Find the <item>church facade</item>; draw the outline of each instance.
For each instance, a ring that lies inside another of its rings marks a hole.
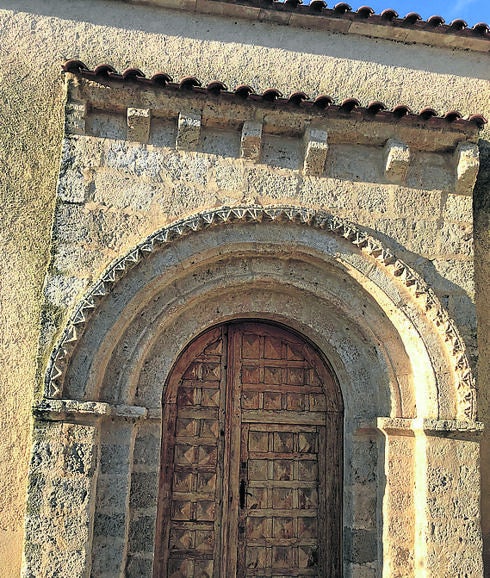
[[[2,522],[0,558],[9,576],[174,576],[482,577],[490,571],[488,398],[490,350],[485,290],[489,275],[488,52],[490,41],[488,26],[396,15],[388,10],[379,15],[364,6],[354,13],[348,5],[216,1],[123,3],[92,1],[1,4],[4,125],[0,128],[5,201],[2,215],[5,258],[2,266],[4,406],[2,432]]]

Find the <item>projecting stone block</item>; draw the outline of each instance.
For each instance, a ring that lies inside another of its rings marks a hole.
[[[479,150],[477,145],[473,143],[459,143],[454,153],[453,160],[456,169],[455,182],[455,192],[459,194],[471,195],[475,184],[479,168]]]
[[[201,127],[201,115],[193,113],[181,113],[179,114],[178,125],[178,130],[176,142],[176,148],[182,150],[195,150],[199,143]]]
[[[327,142],[328,138],[328,133],[324,130],[311,128],[306,131],[304,139],[305,141],[305,147],[304,170],[305,174],[316,176],[320,176],[324,171],[326,159],[328,151],[328,146]]]
[[[385,174],[388,180],[398,183],[404,182],[408,169],[410,161],[410,148],[404,143],[395,139],[389,139],[385,146]]]
[[[85,102],[78,102],[70,101],[66,103],[65,111],[66,115],[65,120],[65,131],[70,134],[85,134],[86,126],[87,107]]]
[[[148,143],[150,132],[151,113],[150,109],[128,108],[127,111],[127,139],[130,141],[135,141],[144,143]]]
[[[260,159],[262,142],[262,122],[246,121],[243,126],[241,140],[241,157],[250,160],[257,161]]]

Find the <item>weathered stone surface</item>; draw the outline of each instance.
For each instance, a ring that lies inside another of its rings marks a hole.
[[[389,139],[385,146],[385,172],[386,176],[390,181],[400,183],[404,182],[410,161],[410,150],[408,146],[402,142],[393,139]]]
[[[130,108],[127,109],[127,139],[130,141],[138,141],[144,143],[148,142],[150,133],[151,115],[150,109]]]
[[[323,174],[323,173],[328,152],[328,135],[327,131],[316,128],[309,128],[305,133],[304,140],[305,144],[304,163],[303,169],[305,174],[319,176]]]
[[[178,121],[178,130],[176,144],[177,149],[184,150],[195,150],[197,147],[199,142],[201,129],[201,116],[193,113],[180,113]]]
[[[67,133],[84,134],[86,130],[86,123],[87,107],[85,102],[76,102],[70,101],[66,103],[65,112],[66,116],[65,123],[65,129]]]
[[[131,484],[130,503],[135,508],[141,508],[156,507],[158,484],[158,474],[156,473],[133,472],[131,479]]]
[[[48,422],[37,424],[34,435],[40,441],[34,445],[32,461],[35,466],[28,490],[30,509],[26,526],[27,541],[32,545],[26,553],[22,576],[44,575],[49,567],[49,575],[55,576],[67,573],[73,576],[85,575],[91,551],[90,539],[95,495],[94,474],[97,463],[97,430],[92,426]]]
[[[460,143],[457,147],[454,154],[454,162],[456,169],[456,180],[455,187],[456,193],[462,194],[471,195],[475,183],[479,168],[479,152],[478,145],[471,143]]]
[[[154,516],[143,516],[132,520],[131,519],[129,533],[129,550],[132,554],[142,552],[153,552],[154,534]]]
[[[256,161],[260,159],[262,139],[262,123],[250,121],[246,121],[243,126],[241,137],[241,157],[249,160]]]

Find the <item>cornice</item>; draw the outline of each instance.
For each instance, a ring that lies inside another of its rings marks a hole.
[[[339,2],[329,9],[323,0],[313,0],[307,5],[302,5],[301,0],[276,1],[272,0],[124,0],[133,4],[141,4],[190,12],[232,18],[237,18],[299,28],[313,29],[396,41],[408,44],[419,44],[447,48],[486,52],[490,52],[490,26],[482,21],[470,28],[463,19],[455,19],[447,25],[441,16],[435,15],[424,21],[419,14],[412,12],[401,18],[393,9],[387,9],[378,14],[369,6],[362,6],[355,12],[346,2]]]

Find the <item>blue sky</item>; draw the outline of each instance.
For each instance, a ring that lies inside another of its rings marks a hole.
[[[464,19],[471,27],[478,22],[485,22],[490,25],[490,0],[456,0],[454,1],[433,0],[346,0],[352,7],[354,11],[361,6],[366,5],[370,6],[378,13],[387,8],[392,8],[397,11],[401,18],[410,12],[418,12],[424,20],[435,14],[443,17],[447,23],[457,18]],[[328,8],[332,8],[339,0],[327,0]],[[304,3],[308,4],[310,0],[305,0]]]

